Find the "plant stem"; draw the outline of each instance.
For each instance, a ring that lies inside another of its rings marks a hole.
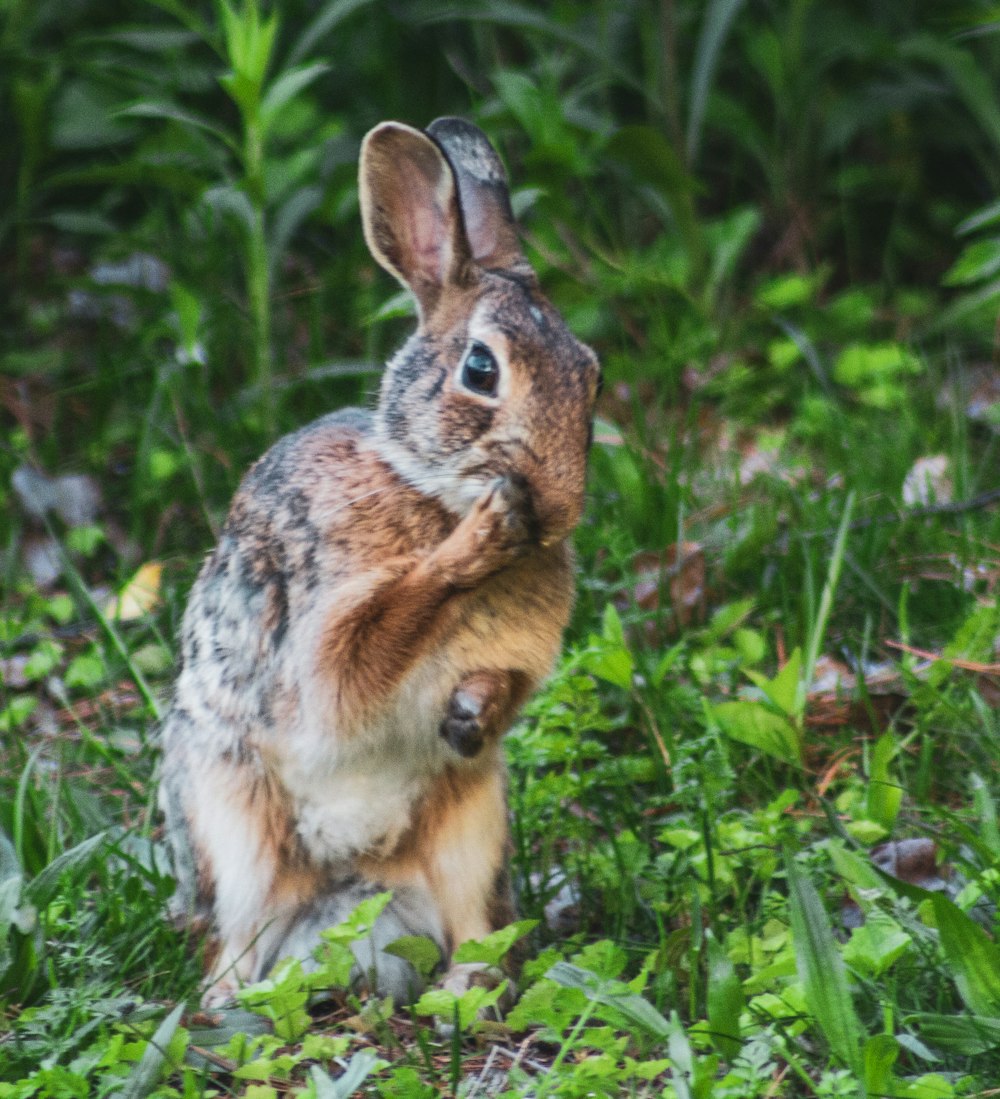
[[[248,299],[253,331],[253,362],[254,380],[260,392],[260,401],[267,438],[273,438],[275,431],[270,303],[271,295],[271,275],[267,246],[263,176],[264,148],[263,135],[258,113],[255,109],[244,114],[244,166],[247,192],[254,210],[254,218],[247,236],[246,272]]]

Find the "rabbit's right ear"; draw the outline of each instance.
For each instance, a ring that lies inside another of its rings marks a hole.
[[[368,133],[362,145],[359,173],[359,191],[365,240],[376,261],[413,291],[423,316],[430,312],[446,284],[460,281],[470,259],[453,171],[437,144],[421,131],[397,122],[384,122]]]

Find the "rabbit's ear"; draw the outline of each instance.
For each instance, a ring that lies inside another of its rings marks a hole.
[[[397,122],[384,122],[369,132],[362,145],[359,173],[359,190],[365,239],[375,260],[412,290],[424,316],[432,309],[444,285],[460,281],[470,259],[453,171],[438,145],[421,131]]]
[[[517,229],[510,202],[507,177],[501,161],[485,135],[478,127],[461,118],[445,117],[432,122],[427,131],[443,148],[457,180],[466,238],[472,257],[480,266],[490,269],[507,269],[526,263],[519,244]]]

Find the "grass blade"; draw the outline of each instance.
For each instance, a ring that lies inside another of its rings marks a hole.
[[[1000,1016],[1000,947],[987,936],[986,932],[947,897],[941,894],[934,894],[932,902],[942,947],[963,1000],[972,1011],[981,1016]]]
[[[176,1006],[158,1027],[145,1050],[142,1057],[133,1070],[120,1094],[123,1099],[142,1099],[151,1094],[161,1081],[164,1069],[167,1064],[167,1049],[177,1030],[185,1006],[182,1002]]]
[[[853,490],[848,494],[832,551],[816,617],[809,639],[805,665],[800,681],[797,711],[801,715],[804,711],[807,690],[812,680],[840,576],[844,559],[847,539],[854,508],[855,494]]]
[[[845,967],[835,941],[827,915],[818,894],[810,881],[800,873],[791,854],[786,852],[786,869],[789,886],[789,900],[792,932],[798,972],[804,986],[806,1002],[817,1021],[835,1056],[861,1079],[860,1039],[861,1027],[852,1000]]]
[[[686,146],[687,164],[692,165],[697,157],[711,83],[722,47],[733,20],[744,0],[712,0],[706,12],[696,47],[691,84]]]

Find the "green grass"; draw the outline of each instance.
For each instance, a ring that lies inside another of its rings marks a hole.
[[[990,198],[998,183],[995,35],[959,36],[916,10],[859,19],[851,2],[760,10],[679,2],[661,6],[480,4],[460,21],[416,3],[405,18],[375,4],[284,5],[264,73],[239,26],[267,38],[267,14],[166,2],[140,16],[117,6],[12,5],[3,33],[0,95],[20,127],[1,168],[0,275],[7,291],[0,382],[0,1097],[344,1094],[676,1097],[875,1096],[921,1099],[990,1094],[1000,1076],[1000,830],[1000,528],[997,393],[969,409],[995,372]],[[315,987],[343,982],[343,931],[328,947],[320,977],[284,967],[217,1028],[197,1013],[201,947],[165,920],[171,882],[156,817],[156,715],[169,689],[183,600],[242,472],[272,436],[372,392],[381,363],[413,322],[362,249],[354,183],[356,140],[369,124],[391,115],[418,123],[454,110],[477,115],[508,153],[530,253],[557,305],[601,354],[607,377],[579,546],[579,595],[561,666],[508,738],[515,873],[528,933],[518,1004],[503,1022],[475,1020],[481,989],[460,1004],[432,998],[410,1011],[343,992],[307,1011]],[[30,517],[10,482],[22,465],[94,477],[103,505],[83,526]],[[115,621],[105,600],[153,561],[163,565],[150,613]],[[902,488],[916,461],[944,456],[951,494],[907,507]],[[106,270],[141,251],[163,262],[163,286],[108,285]],[[41,589],[25,568],[27,546],[46,537],[59,547],[62,577]],[[285,77],[296,85],[282,110],[261,121],[262,102]],[[891,856],[924,855],[923,875],[885,875]],[[440,1038],[431,1014],[457,1017],[455,1036]],[[243,66],[242,100],[217,78]],[[877,107],[888,84],[896,114]]]

